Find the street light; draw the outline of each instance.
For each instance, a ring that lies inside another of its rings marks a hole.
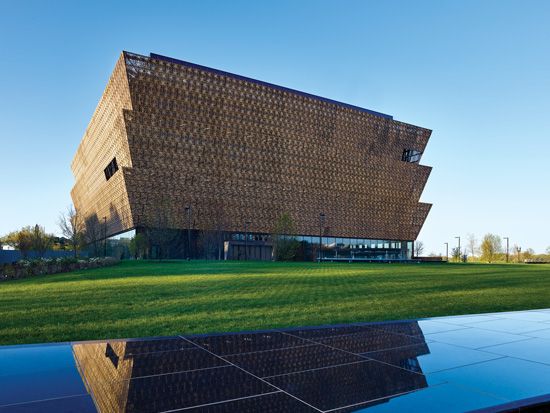
[[[322,238],[323,228],[325,219],[325,215],[322,211],[319,215],[319,263],[321,262],[322,254]]]
[[[191,228],[191,207],[190,205],[185,207],[185,210],[187,214],[187,247],[186,256],[187,260],[190,260],[191,240],[191,236],[190,232]]]
[[[104,259],[106,256],[107,246],[106,242],[107,236],[107,227],[106,220],[107,220],[106,216],[103,217],[104,223]]]
[[[457,236],[454,238],[458,239],[458,257],[460,263],[461,260],[461,243],[460,245],[461,240],[460,236]]]
[[[245,260],[248,260],[248,226],[249,226],[251,222],[249,221],[245,221]]]
[[[448,262],[449,257],[448,250],[448,244],[449,246],[448,242],[443,243],[445,244],[446,248],[446,261]]]
[[[502,238],[506,239],[506,263],[510,262],[509,261],[509,237],[504,237]]]

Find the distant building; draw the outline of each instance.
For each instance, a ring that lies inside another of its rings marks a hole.
[[[76,208],[86,216],[88,227],[99,238],[113,236],[133,229],[148,236],[152,250],[173,257],[221,256],[222,249],[229,258],[268,259],[271,255],[270,235],[282,214],[288,214],[293,221],[294,234],[300,242],[300,257],[306,259],[391,259],[411,258],[412,246],[432,205],[418,202],[432,168],[419,163],[431,133],[426,129],[397,121],[388,115],[233,74],[154,54],[147,57],[123,51],[72,162],[76,182],[71,194]],[[322,234],[322,252],[317,251]],[[170,228],[169,235],[159,232]]]

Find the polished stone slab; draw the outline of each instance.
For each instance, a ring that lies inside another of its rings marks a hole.
[[[378,362],[366,360],[362,362],[351,364],[301,372],[269,378],[269,382],[313,406],[323,411],[354,405],[394,395],[401,394],[422,388],[427,386],[425,376]]]
[[[456,413],[467,412],[476,409],[488,408],[497,405],[501,405],[505,400],[473,390],[469,388],[449,383],[442,384],[429,387],[405,394],[398,397],[392,397],[380,400],[375,403],[372,403],[361,406],[357,409],[349,410],[345,409],[336,411],[333,413],[343,413],[347,410],[348,412],[383,413],[394,413],[398,412],[419,413]]]
[[[278,390],[268,384],[233,366],[213,369],[198,370],[187,372],[163,375],[158,375],[128,380],[127,387],[123,384],[128,390],[124,406],[120,404],[116,405],[118,411],[123,411],[128,413],[141,412],[156,412],[172,410],[219,402],[272,392]]]
[[[439,383],[443,381],[464,386],[507,401],[519,400],[546,394],[550,394],[550,366],[509,357],[505,357],[485,362],[443,371],[427,375],[429,384],[434,380]]]
[[[24,346],[0,347],[0,406],[22,403],[26,403],[71,396],[85,395],[88,393],[75,363],[71,345]]]
[[[540,338],[533,338],[525,341],[508,343],[484,348],[485,351],[490,352],[504,356],[507,356],[521,359],[545,364],[550,365],[550,339]]]
[[[80,367],[85,371],[89,365],[99,366],[101,362],[107,359],[114,368],[107,370],[113,373],[109,376],[111,380],[122,380],[127,379],[126,374],[127,369],[123,368],[123,364],[129,364],[132,371],[131,377],[135,378],[147,376],[182,372],[230,365],[227,362],[205,350],[195,347],[178,350],[133,354],[122,352],[117,353],[116,348],[111,347],[110,343],[89,343],[87,344],[75,344],[74,348],[78,355],[80,350],[84,348],[87,355],[88,361],[81,361]],[[98,359],[96,363],[88,359]]]
[[[503,318],[499,319],[468,324],[469,326],[477,328],[497,331],[514,334],[519,334],[536,331],[548,328],[548,325],[543,323],[517,319]]]
[[[458,367],[474,364],[503,357],[499,355],[487,352],[474,350],[442,343],[432,343],[428,344],[420,344],[404,347],[376,352],[364,353],[363,356],[392,365],[419,373],[425,374]]]
[[[523,335],[531,337],[542,338],[550,339],[550,329],[545,329],[543,330],[539,330],[531,332],[525,333]]]
[[[373,331],[373,328],[369,326],[359,325],[347,325],[343,326],[331,326],[319,328],[311,328],[287,330],[286,333],[308,340],[314,340],[336,336],[340,336],[364,332],[368,332]]]
[[[456,345],[474,349],[481,349],[485,347],[519,341],[523,341],[529,339],[530,337],[518,334],[513,334],[474,328],[468,328],[466,329],[456,330],[430,334],[429,337],[431,341]]]
[[[550,322],[550,312],[534,311],[526,311],[522,312],[514,312],[498,313],[498,317],[500,318],[518,320],[540,322]]]
[[[312,345],[250,353],[239,354],[225,357],[226,360],[260,377],[267,377],[320,368],[351,363],[365,360],[362,357],[339,350],[316,344]]]
[[[179,411],[183,413],[231,413],[255,412],[270,413],[311,413],[318,412],[318,410],[295,398],[282,391],[279,392],[244,398],[218,403],[204,405]]]
[[[445,323],[459,325],[467,325],[473,323],[481,322],[486,321],[493,321],[499,319],[499,317],[494,315],[499,313],[497,313],[493,313],[489,315],[479,314],[481,315],[448,316],[450,317],[438,317],[431,320],[437,320]]]
[[[398,322],[378,324],[372,326],[371,328],[378,329],[393,333],[403,334],[416,337],[417,336],[427,336],[427,335],[441,332],[461,330],[469,327],[428,320],[420,320],[416,323],[419,329],[411,330],[411,322]]]
[[[354,353],[362,353],[379,350],[401,347],[424,342],[421,338],[392,333],[380,330],[370,330],[372,331],[351,334],[347,335],[329,337],[315,340],[318,343],[338,349]]]
[[[79,396],[72,396],[48,400],[17,404],[0,407],[0,413],[84,413],[93,413],[98,412],[91,396],[89,395],[81,395]]]
[[[550,311],[542,310],[445,317],[417,320],[294,328],[254,332],[109,340],[41,345],[0,346],[0,412],[90,413],[95,411],[119,413],[180,411],[185,412],[352,412],[356,411],[453,412],[476,410],[483,412],[519,411],[533,413],[550,408]]]
[[[220,335],[200,337],[191,337],[188,339],[197,345],[210,351],[218,355],[227,355],[291,347],[308,344],[308,342],[298,337],[274,331],[270,332]]]

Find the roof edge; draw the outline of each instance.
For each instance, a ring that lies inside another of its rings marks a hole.
[[[393,116],[357,106],[338,101],[301,91],[267,82],[221,70],[208,67],[158,54],[154,53],[150,53],[149,58],[168,62],[198,69],[225,76],[258,84],[264,86],[295,94],[305,97],[344,107],[363,112],[390,120],[393,120]]]

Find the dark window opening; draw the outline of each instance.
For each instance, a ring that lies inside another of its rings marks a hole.
[[[118,171],[118,167],[116,159],[116,157],[112,159],[112,160],[107,166],[104,170],[105,176],[107,181]]]
[[[404,149],[402,157],[402,161],[414,163],[418,163],[420,161],[422,154],[422,152],[416,150],[410,149]]]

